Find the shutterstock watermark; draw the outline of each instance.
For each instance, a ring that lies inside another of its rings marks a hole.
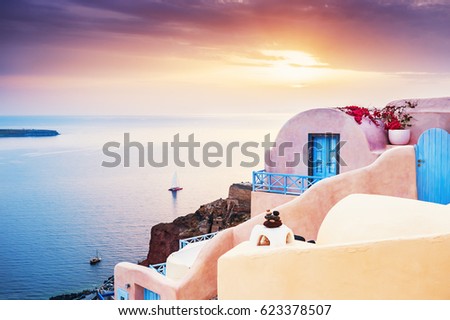
[[[123,142],[113,141],[106,142],[103,146],[103,154],[109,159],[102,161],[101,166],[108,168],[112,168],[120,166],[129,167],[136,161],[131,159],[137,152],[137,166],[142,167],[149,166],[159,168],[169,166],[169,154],[173,157],[173,165],[180,167],[185,167],[187,163],[193,167],[200,167],[201,165],[212,168],[221,166],[232,167],[238,157],[240,167],[252,168],[260,166],[262,157],[265,167],[276,167],[280,159],[291,159],[284,162],[285,167],[295,167],[301,164],[311,167],[321,165],[323,159],[315,159],[311,155],[318,154],[328,163],[332,163],[342,166],[347,166],[338,153],[347,142],[343,141],[338,142],[334,148],[330,149],[318,142],[311,141],[302,145],[300,153],[298,147],[294,149],[294,142],[286,141],[279,144],[271,140],[270,134],[266,134],[262,142],[250,141],[243,142],[235,141],[224,144],[214,141],[209,141],[203,144],[196,140],[193,133],[182,139],[179,133],[174,135],[172,141],[159,143],[151,142],[143,143],[131,140],[130,133],[124,133]],[[239,157],[233,156],[236,152],[240,153]]]

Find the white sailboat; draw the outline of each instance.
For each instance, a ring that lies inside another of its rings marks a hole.
[[[175,192],[182,190],[183,188],[179,186],[178,178],[177,176],[177,172],[175,172],[172,178],[172,183],[171,188],[167,189],[170,191]]]
[[[98,263],[101,262],[102,258],[99,256],[98,249],[96,252],[96,256],[90,259],[90,264],[93,265]]]

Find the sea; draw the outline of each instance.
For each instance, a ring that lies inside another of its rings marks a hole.
[[[114,266],[121,261],[138,262],[147,256],[151,227],[161,222],[170,222],[177,217],[194,212],[201,205],[220,198],[226,198],[231,183],[251,181],[252,171],[264,169],[264,151],[262,144],[267,134],[273,142],[280,128],[293,115],[283,114],[226,114],[220,115],[134,116],[0,116],[0,129],[56,129],[61,135],[49,137],[0,138],[0,299],[39,300],[62,294],[96,288],[113,273]],[[168,191],[175,173],[182,190],[174,194]],[[98,252],[103,261],[91,266],[89,260]]]

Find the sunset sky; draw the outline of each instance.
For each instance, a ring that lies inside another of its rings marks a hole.
[[[260,112],[295,113],[309,108],[347,105],[382,106],[394,99],[450,96],[450,0],[233,0],[14,0],[1,0],[0,5],[0,114],[66,114],[70,115],[95,114],[154,114]]]

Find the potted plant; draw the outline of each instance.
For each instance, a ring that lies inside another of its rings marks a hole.
[[[411,121],[414,118],[409,114],[407,110],[416,107],[418,103],[409,101],[405,101],[404,104],[396,106],[392,105],[389,105],[382,109],[374,111],[374,117],[381,119],[384,125],[384,129],[388,131],[388,137],[391,144],[396,145],[403,145],[408,144],[410,138],[410,133]]]
[[[385,130],[388,132],[388,137],[391,144],[400,145],[408,144],[410,139],[411,134],[409,128],[413,119],[413,117],[408,113],[408,109],[411,109],[417,107],[417,102],[406,101],[401,105],[389,105],[382,109],[373,108],[369,109],[364,107],[354,106],[338,107],[337,109],[342,111],[349,115],[354,117],[355,121],[359,124],[361,124],[363,119],[368,119],[369,121],[377,126],[383,125]]]

